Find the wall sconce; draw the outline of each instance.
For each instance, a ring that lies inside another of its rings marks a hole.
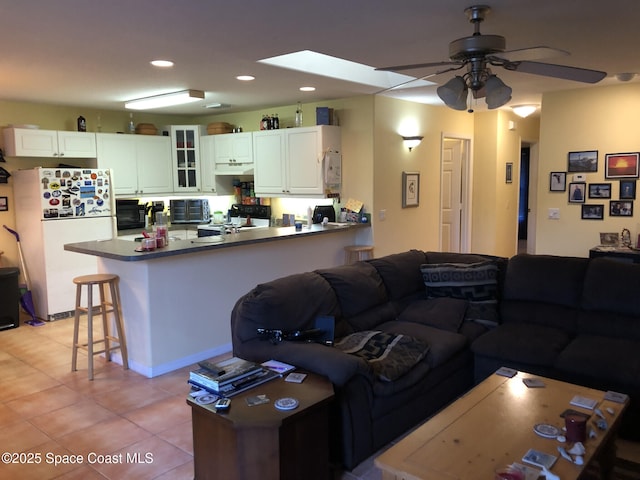
[[[519,116],[523,118],[525,118],[532,114],[536,111],[538,107],[537,105],[530,104],[528,105],[516,105],[511,107],[514,113]]]
[[[404,146],[411,152],[413,148],[418,146],[421,142],[423,138],[423,136],[402,136]]]

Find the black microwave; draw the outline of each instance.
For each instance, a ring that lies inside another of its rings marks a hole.
[[[144,204],[139,204],[138,200],[132,200],[116,199],[116,210],[117,230],[145,229],[146,207]]]

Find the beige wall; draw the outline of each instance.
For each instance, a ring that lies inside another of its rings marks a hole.
[[[374,153],[374,188],[373,219],[376,255],[380,256],[410,249],[435,250],[439,248],[440,201],[440,163],[443,133],[473,137],[473,115],[448,109],[377,96],[375,100]],[[419,207],[402,208],[402,171],[420,173]],[[403,145],[401,135],[421,135],[425,138],[411,153]],[[380,210],[385,210],[385,220],[380,220]]]
[[[598,244],[600,232],[620,232],[624,228],[629,229],[634,240],[640,232],[640,212],[636,200],[633,217],[612,217],[608,214],[609,200],[586,199],[587,204],[605,204],[604,220],[581,220],[581,204],[568,204],[568,192],[549,192],[549,172],[554,171],[567,171],[567,155],[569,151],[599,150],[598,172],[587,174],[587,183],[611,182],[612,186],[612,196],[614,200],[619,198],[619,180],[604,179],[604,158],[607,153],[635,152],[640,151],[637,116],[640,109],[640,84],[633,83],[544,94],[540,128],[540,152],[538,194],[538,212],[536,230],[536,253],[579,256],[588,256],[589,249]],[[560,220],[547,219],[548,208],[559,208]],[[572,174],[567,174],[567,182],[571,181]]]

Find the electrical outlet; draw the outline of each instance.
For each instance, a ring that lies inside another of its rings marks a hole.
[[[550,219],[559,220],[560,218],[560,212],[559,208],[549,208],[548,211],[548,218]]]
[[[384,221],[386,218],[386,209],[382,209],[380,210],[379,211],[379,219],[380,221]]]

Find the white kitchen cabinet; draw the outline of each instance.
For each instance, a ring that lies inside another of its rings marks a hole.
[[[287,193],[286,178],[285,130],[261,130],[253,133],[254,169],[254,188],[256,196],[279,196]]]
[[[256,195],[301,196],[325,196],[325,187],[323,161],[325,153],[330,152],[340,153],[340,128],[335,126],[316,126],[278,130],[254,132],[254,166],[255,170],[254,185]]]
[[[96,133],[97,143],[97,168],[108,168],[112,170],[113,186],[116,196],[169,193],[173,191],[171,144],[169,137],[155,136]]]
[[[59,131],[22,128],[5,128],[4,133],[5,154],[9,156],[24,157],[46,157],[91,158],[96,158],[96,134],[87,132]]]
[[[212,135],[214,147],[213,152],[215,160],[215,167],[216,173],[224,175],[243,174],[249,173],[253,168],[253,137],[251,132],[237,133]]]
[[[200,147],[200,136],[203,131],[203,127],[196,125],[171,125],[166,128],[170,131],[171,143],[172,162],[174,193],[193,192],[201,192],[200,177],[200,164],[201,160]]]
[[[203,193],[211,193],[216,194],[216,177],[215,173],[214,142],[214,135],[206,135],[200,137],[200,152],[201,162],[200,167],[201,189]]]

